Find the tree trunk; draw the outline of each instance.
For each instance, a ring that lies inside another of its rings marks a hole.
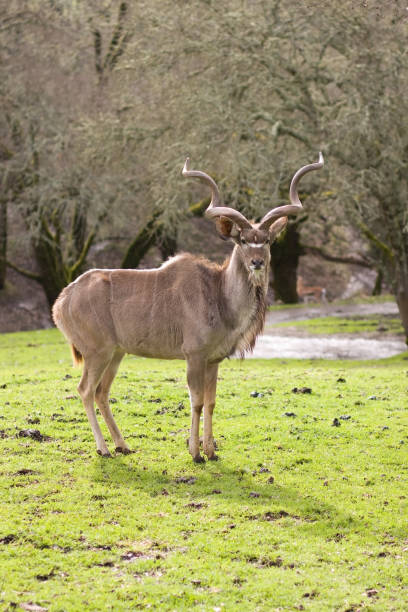
[[[7,262],[6,264],[7,250],[7,234],[8,230],[7,225],[7,200],[5,197],[1,197],[0,200],[0,290],[5,287],[6,274]]]
[[[289,223],[283,239],[277,241],[271,245],[271,267],[273,274],[273,281],[272,285],[274,292],[275,300],[281,300],[285,303],[296,303],[299,301],[296,287],[297,283],[297,271],[299,259],[303,252],[300,242],[300,235],[298,229],[298,223]]]
[[[121,268],[132,269],[137,268],[143,257],[154,244],[156,240],[155,231],[155,227],[157,220],[161,213],[160,211],[154,213],[147,223],[138,234],[134,240],[132,241],[127,250],[121,264]]]
[[[408,346],[408,276],[400,281],[400,285],[397,290],[396,299],[401,319],[405,334],[406,342]]]
[[[381,295],[382,291],[383,280],[384,276],[384,272],[382,267],[381,267],[377,269],[377,274],[375,284],[372,293],[373,296],[376,296]]]
[[[177,236],[176,232],[165,235],[161,232],[159,240],[158,245],[163,261],[166,261],[169,257],[173,257],[177,250]]]
[[[60,292],[67,285],[64,267],[60,251],[53,244],[49,244],[44,237],[31,242],[37,264],[40,271],[38,283],[42,286],[51,309]]]

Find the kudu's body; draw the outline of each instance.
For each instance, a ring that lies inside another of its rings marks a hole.
[[[303,278],[300,275],[297,279],[297,292],[300,300],[306,303],[310,301],[320,302],[327,303],[326,290],[324,287],[316,286],[309,286],[304,284]]]
[[[218,362],[238,351],[241,355],[253,348],[257,336],[262,330],[264,322],[270,258],[269,244],[286,225],[288,215],[302,207],[297,195],[297,182],[302,175],[323,165],[322,156],[318,163],[301,168],[292,179],[290,196],[292,204],[273,209],[257,224],[252,225],[236,210],[219,206],[218,187],[206,173],[189,170],[187,161],[182,174],[203,179],[212,189],[212,199],[206,215],[216,219],[217,228],[222,237],[234,239],[235,246],[231,257],[220,266],[203,259],[186,254],[175,256],[156,270],[89,270],[63,290],[53,308],[54,321],[71,344],[75,363],[84,362],[84,371],[78,388],[94,435],[98,453],[104,456],[111,456],[96,418],[94,407],[95,400],[108,426],[118,452],[129,453],[129,449],[113,418],[109,405],[109,390],[123,356],[127,353],[148,357],[167,359],[181,358],[187,360],[187,379],[190,395],[192,418],[189,451],[196,462],[203,461],[199,449],[199,420],[204,406],[203,450],[209,459],[216,459],[212,430],[212,416],[215,404]]]

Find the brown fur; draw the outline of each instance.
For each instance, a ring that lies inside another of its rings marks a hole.
[[[74,367],[78,367],[82,365],[83,361],[83,356],[73,344],[70,345],[73,361],[73,365]]]

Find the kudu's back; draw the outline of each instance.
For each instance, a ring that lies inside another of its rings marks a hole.
[[[222,268],[186,254],[174,258],[157,270],[89,270],[63,290],[53,308],[53,318],[57,326],[82,355],[94,352],[109,351],[114,347],[119,347],[126,352],[142,356],[169,359],[184,357],[184,351],[212,343],[222,327],[221,303]]]

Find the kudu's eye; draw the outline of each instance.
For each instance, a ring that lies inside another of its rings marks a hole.
[[[243,238],[241,238],[241,244],[246,244],[246,240]]]

